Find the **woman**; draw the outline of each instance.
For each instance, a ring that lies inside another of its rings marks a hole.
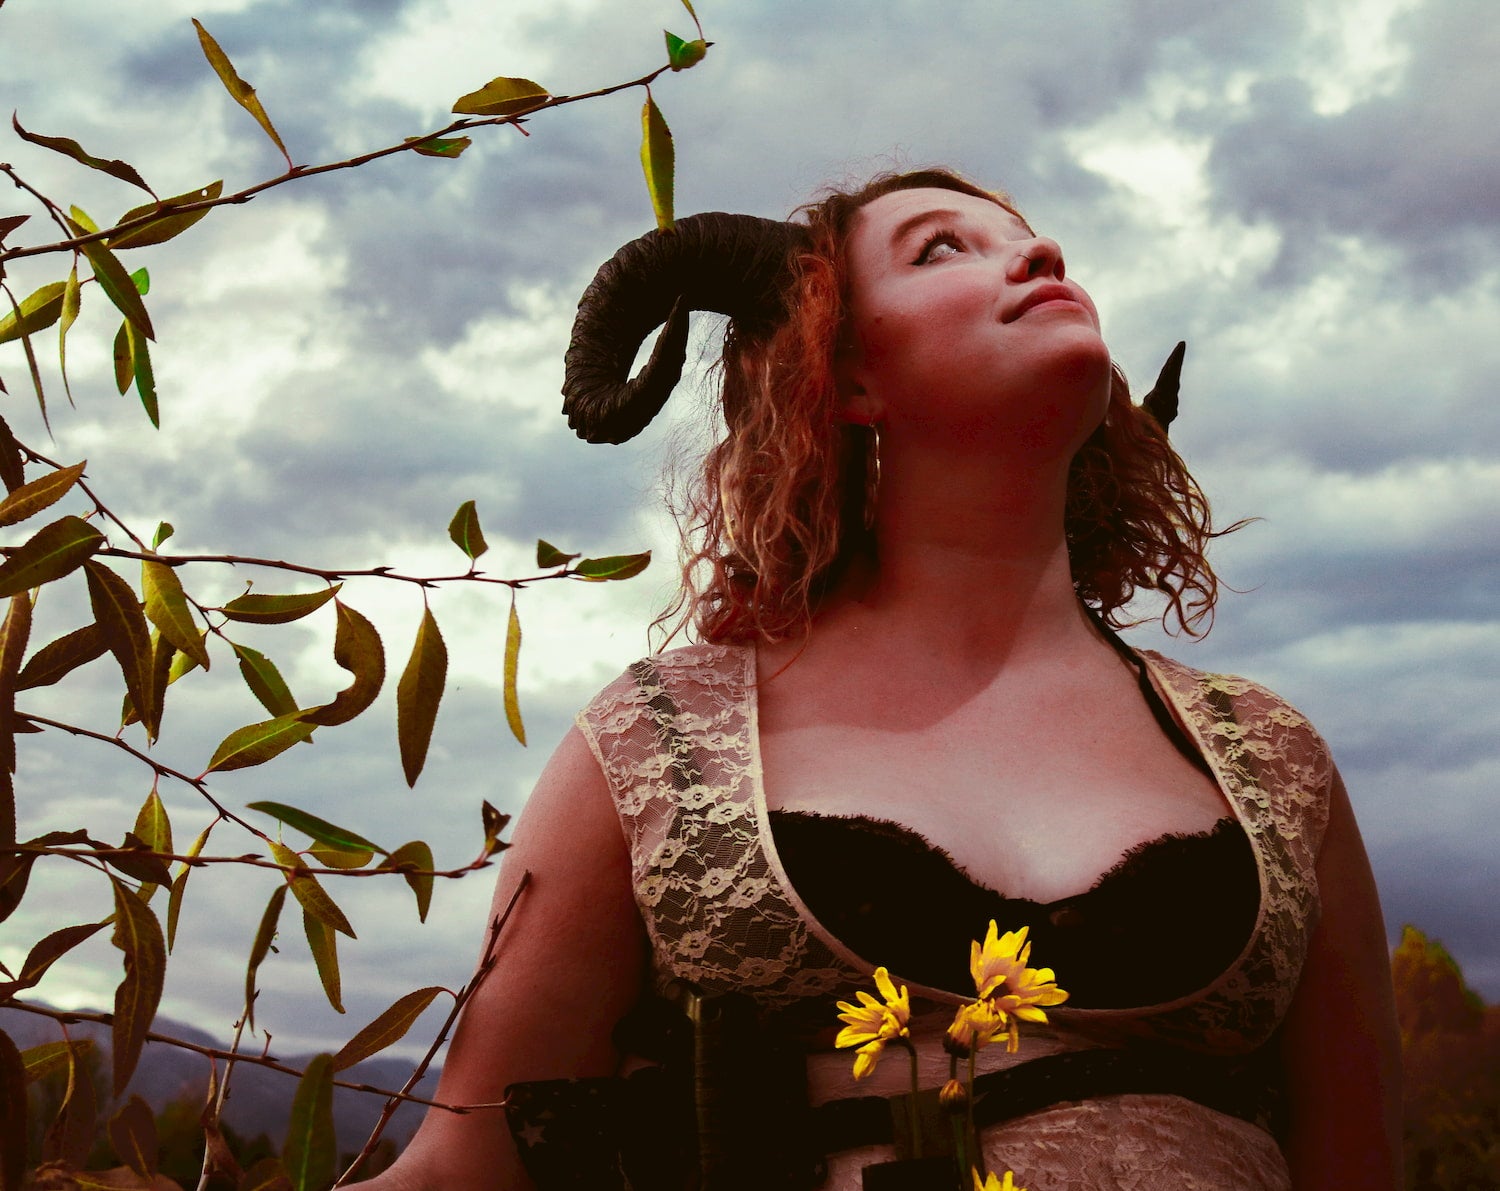
[[[1037,956],[1073,995],[1010,1056],[1001,1045],[980,1052],[980,1071],[994,1070],[982,1125],[985,1164],[1029,1187],[1395,1187],[1397,1178],[1397,1051],[1383,927],[1370,871],[1345,794],[1320,739],[1298,714],[1264,689],[1128,650],[1109,629],[1138,587],[1159,588],[1184,628],[1211,614],[1217,585],[1201,551],[1211,535],[1207,506],[1164,437],[1176,398],[1170,366],[1145,410],[1133,404],[1057,244],[1036,234],[1007,201],[942,170],[892,176],[805,209],[805,226],[714,216],[624,248],[585,295],[569,356],[568,414],[584,437],[619,442],[650,420],[678,376],[689,307],[732,313],[722,364],[726,438],[710,454],[689,512],[697,530],[680,606],[703,643],[636,664],[583,711],[529,800],[499,882],[497,907],[531,874],[491,973],[465,1014],[437,1092],[444,1102],[496,1103],[512,1083],[615,1074],[624,1058],[611,1035],[649,986],[748,996],[766,1033],[738,1050],[720,1087],[755,1086],[736,1114],[781,1097],[754,1058],[792,1039],[812,1105],[904,1091],[906,1064],[890,1059],[857,1089],[831,1040],[835,1006],[882,964],[914,994],[913,1029],[929,1089],[947,1077],[940,1038],[967,986],[967,943],[994,917],[1002,930],[1028,925]],[[738,1185],[809,1185],[822,1155],[831,1187],[850,1188],[897,1152],[866,1104],[748,1122],[724,1144],[750,1164],[787,1150]],[[389,1179],[403,1186],[526,1186],[514,1145],[492,1113],[432,1114]],[[672,311],[643,377],[619,385],[637,343]]]

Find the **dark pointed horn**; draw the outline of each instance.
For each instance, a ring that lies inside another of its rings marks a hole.
[[[686,349],[689,311],[708,310],[741,319],[776,318],[781,310],[781,292],[789,278],[792,251],[806,242],[807,231],[800,225],[735,214],[712,212],[683,218],[669,231],[656,230],[622,247],[598,272],[580,300],[565,363],[563,411],[576,434],[590,442],[622,443],[639,433],[660,410],[681,375]],[[627,373],[645,336],[666,321],[647,364],[633,380]]]
[[[1140,406],[1157,421],[1165,433],[1179,411],[1179,392],[1181,373],[1186,347],[1185,341],[1179,341],[1164,364],[1151,391],[1146,394]]]

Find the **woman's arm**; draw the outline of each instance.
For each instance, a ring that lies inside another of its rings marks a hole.
[[[505,907],[525,871],[532,876],[498,942],[496,964],[468,1004],[456,1030],[434,1098],[445,1104],[500,1102],[507,1084],[520,1081],[612,1074],[617,1060],[609,1038],[613,1027],[638,999],[645,966],[644,934],[631,891],[629,856],[604,775],[576,727],[563,739],[526,804],[501,867],[491,918]],[[463,1115],[432,1108],[395,1167],[365,1186],[398,1189],[530,1188],[521,1168],[501,1109],[482,1109]]]
[[[1292,1118],[1287,1154],[1296,1191],[1397,1188],[1402,1184],[1400,1054],[1387,942],[1374,880],[1342,780],[1335,773],[1328,826],[1316,868],[1323,909],[1282,1034],[1282,1057],[1288,1078]]]

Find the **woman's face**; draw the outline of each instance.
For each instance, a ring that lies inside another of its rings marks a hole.
[[[1084,289],[1067,277],[1057,243],[1036,235],[1019,216],[996,202],[955,191],[926,188],[894,191],[870,202],[859,211],[846,247],[853,346],[840,362],[847,417],[856,421],[890,422],[894,427],[955,431],[972,441],[998,431],[1014,441],[1068,440],[1075,449],[1104,416],[1110,388],[1110,365],[1096,309]]]

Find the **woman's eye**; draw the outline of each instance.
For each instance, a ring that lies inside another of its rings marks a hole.
[[[950,232],[938,232],[925,242],[913,264],[922,265],[936,260],[955,256],[965,251],[957,236]]]

